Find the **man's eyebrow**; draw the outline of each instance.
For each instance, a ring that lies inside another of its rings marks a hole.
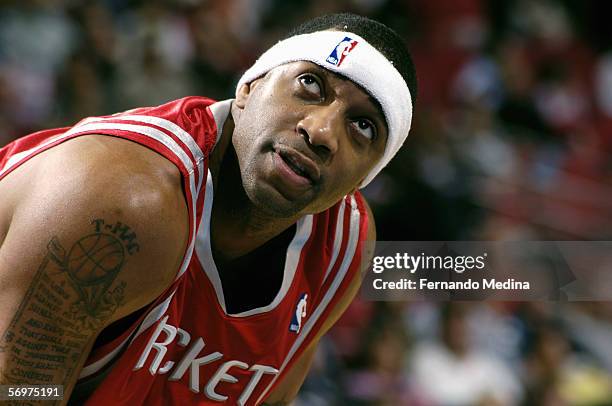
[[[368,95],[368,99],[373,106],[374,106],[377,113],[382,124],[388,133],[388,127],[385,114],[383,109],[379,102],[368,92],[362,87],[358,84],[351,81],[354,84],[365,93]],[[346,80],[350,80],[350,79],[342,77],[342,79]]]
[[[382,107],[378,101],[372,96],[369,93],[365,92],[368,94],[368,98],[370,102],[374,105],[382,120],[384,125],[387,126],[386,122],[386,118],[383,110]]]
[[[388,126],[386,121],[386,117],[382,108],[379,102],[368,92],[360,85],[356,83],[349,78],[337,73],[328,70],[320,66],[315,65],[317,70],[321,72],[325,80],[329,85],[329,77],[332,76],[338,78],[343,81],[349,81],[359,88],[361,90],[368,95],[368,99],[374,106],[385,128],[388,133]]]

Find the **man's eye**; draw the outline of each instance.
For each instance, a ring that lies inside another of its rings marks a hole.
[[[369,120],[365,119],[358,119],[353,121],[352,121],[351,125],[363,136],[370,141],[373,141],[376,137],[377,134],[375,125]]]
[[[315,76],[310,74],[306,74],[299,77],[299,80],[302,86],[310,93],[315,94],[321,98],[322,90],[320,85]]]

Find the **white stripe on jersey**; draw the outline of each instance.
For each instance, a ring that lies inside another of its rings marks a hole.
[[[98,130],[119,130],[137,133],[147,136],[161,143],[173,152],[181,161],[189,173],[194,172],[194,164],[192,160],[176,141],[160,130],[151,126],[146,126],[117,122],[117,118],[110,122],[106,121],[97,121],[79,124],[67,131],[64,135],[70,135],[83,132],[94,133]]]
[[[345,199],[342,199],[341,204],[338,211],[338,215],[334,240],[332,255],[329,265],[325,273],[322,284],[326,281],[327,278],[335,264],[339,253],[342,241],[344,228],[344,213],[346,204]]]
[[[223,129],[224,124],[228,117],[231,109],[231,105],[234,99],[228,99],[226,100],[217,102],[209,106],[209,108],[214,118],[217,129],[217,136],[215,140],[215,146],[219,141],[222,135]]]
[[[7,161],[4,167],[0,171],[0,177],[12,167],[36,152],[52,143],[65,138],[65,133],[55,136],[32,148],[15,154],[10,157]]]
[[[189,150],[194,158],[199,174],[196,192],[199,192],[203,181],[203,164],[204,156],[202,150],[191,135],[178,125],[168,120],[154,116],[138,115],[119,115],[121,114],[106,118],[91,117],[81,122],[84,124],[88,124],[96,122],[116,122],[119,120],[126,120],[148,124],[151,124],[164,129],[175,135]]]
[[[256,402],[258,404],[263,400],[280,375],[281,376],[285,368],[304,341],[334,296],[344,278],[353,259],[358,242],[360,223],[360,213],[355,198],[351,195],[350,207],[351,209],[350,219],[349,238],[345,254],[339,270],[325,295],[315,310],[311,315],[303,326],[298,337],[291,348],[280,368],[280,373],[275,376]]]
[[[113,350],[97,361],[83,367],[77,379],[82,379],[87,377],[99,371],[113,359],[123,348],[130,338],[129,334],[121,343],[116,346]]]
[[[149,311],[149,314],[145,318],[138,329],[138,331],[133,335],[132,341],[135,339],[147,329],[158,321],[165,314],[176,291],[176,288],[165,300]]]

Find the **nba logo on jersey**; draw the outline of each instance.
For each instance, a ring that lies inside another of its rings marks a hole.
[[[327,62],[335,66],[339,67],[347,55],[355,48],[359,41],[354,40],[349,37],[345,37],[341,42],[337,44],[330,54],[326,59]]]
[[[306,316],[306,312],[307,300],[308,296],[307,293],[303,293],[300,297],[296,306],[289,329],[291,332],[299,333],[302,325],[302,319]]]

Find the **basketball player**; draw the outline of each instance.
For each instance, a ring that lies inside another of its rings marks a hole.
[[[230,404],[286,404],[294,398],[306,374],[318,342],[345,310],[359,287],[366,240],[375,240],[374,218],[358,189],[368,184],[396,153],[408,134],[416,90],[413,65],[399,37],[384,25],[352,14],[322,16],[299,27],[294,33],[268,50],[240,79],[234,100],[216,102],[200,97],[189,97],[151,108],[140,108],[111,116],[86,118],[73,127],[42,131],[20,139],[0,150],[0,376],[3,384],[63,384],[65,400],[95,405]]]

